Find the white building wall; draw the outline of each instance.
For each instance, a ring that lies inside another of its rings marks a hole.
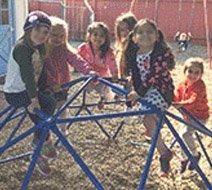
[[[19,38],[23,35],[23,28],[25,20],[28,14],[28,0],[14,0],[15,4],[14,2],[14,10],[15,14],[14,12],[15,21],[15,25],[16,41]]]

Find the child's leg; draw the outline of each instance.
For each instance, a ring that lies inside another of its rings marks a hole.
[[[189,149],[193,155],[198,155],[198,150],[197,152],[196,146],[195,139],[193,135],[194,131],[191,127],[187,127],[187,125],[182,135],[182,137],[187,145]],[[182,150],[182,156],[185,160],[187,158],[184,152]]]
[[[173,156],[173,154],[170,149],[166,146],[162,138],[161,134],[159,134],[159,135],[156,147],[160,155],[159,159],[161,167],[161,175],[162,177],[166,177],[167,176],[169,171],[170,171],[170,162]],[[146,115],[144,118],[144,125],[150,135],[152,136],[154,132],[156,125],[157,120],[157,116],[155,115]]]
[[[152,136],[154,132],[155,126],[156,128],[157,116],[155,115],[145,115],[143,123],[145,128],[146,128],[146,132],[148,136]],[[164,154],[168,149],[163,140],[162,141],[162,137],[160,133],[159,135],[157,145],[157,149],[160,155]]]

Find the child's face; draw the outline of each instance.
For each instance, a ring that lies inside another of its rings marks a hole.
[[[119,36],[122,43],[126,38],[130,31],[127,24],[128,23],[122,22],[119,24],[119,33],[120,31]]]
[[[201,69],[197,67],[193,66],[189,67],[188,67],[185,73],[187,80],[192,84],[199,80],[200,78],[201,80],[202,74]]]
[[[94,30],[90,35],[90,41],[92,44],[93,48],[98,49],[104,44],[106,39],[105,40],[105,35],[103,31],[100,29],[94,29]]]
[[[154,28],[148,23],[144,23],[137,29],[136,33],[135,33],[133,38],[135,43],[141,48],[154,48],[154,45],[158,38],[158,35]]]
[[[59,46],[65,43],[65,40],[66,36],[64,28],[56,27],[52,27],[52,29],[50,33],[49,42],[50,43],[54,46]]]
[[[42,27],[33,28],[30,34],[30,38],[34,45],[36,46],[42,44],[47,41],[47,40],[49,36],[50,29],[44,26],[40,26]]]

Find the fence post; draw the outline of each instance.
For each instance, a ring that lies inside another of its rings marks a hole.
[[[66,20],[66,0],[61,0],[61,16],[63,20]]]

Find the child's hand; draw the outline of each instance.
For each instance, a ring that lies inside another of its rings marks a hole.
[[[57,93],[58,92],[61,90],[61,86],[57,84],[53,86],[53,91]]]
[[[138,99],[140,96],[134,91],[132,91],[128,94],[127,98],[130,102],[131,101]]]
[[[178,102],[172,102],[172,105],[177,109],[181,108],[182,106],[182,104]]]
[[[28,107],[29,112],[33,112],[34,108],[36,108],[40,109],[40,107],[39,102],[37,97],[33,97],[35,98],[31,99],[31,103]]]

